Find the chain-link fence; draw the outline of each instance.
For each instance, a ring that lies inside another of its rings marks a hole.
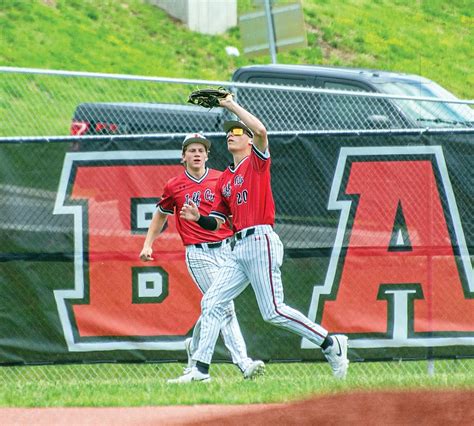
[[[218,108],[208,111],[198,107],[186,105],[188,94],[197,87],[221,85],[231,89],[240,103],[262,119],[270,131],[358,130],[379,129],[451,128],[474,127],[473,101],[459,101],[434,83],[406,82],[400,83],[397,77],[354,92],[357,87],[346,83],[330,84],[326,87],[341,87],[347,90],[294,86],[264,86],[260,84],[160,78],[9,68],[0,66],[0,86],[2,90],[0,136],[43,136],[66,135],[177,133],[194,131],[219,132],[223,121],[229,117]],[[380,87],[392,94],[366,92]],[[284,81],[284,74],[277,79]]]
[[[120,384],[147,388],[149,393],[153,395],[152,388],[158,383],[182,373],[184,365],[180,363],[166,364],[140,363],[110,363],[106,364],[90,363],[82,364],[19,366],[5,366],[0,368],[0,379],[6,388],[14,384],[19,389],[32,386],[53,387],[69,389],[78,387],[82,385],[91,386],[98,384]],[[351,363],[348,375],[351,384],[360,389],[384,389],[388,386],[403,388],[411,387],[418,388],[431,380],[432,386],[453,387],[465,382],[469,386],[468,376],[472,378],[473,359],[468,359],[451,360],[409,361],[395,360],[388,362],[371,362]],[[294,375],[307,378],[318,384],[319,392],[326,392],[331,382],[328,366],[323,363],[268,363],[266,376],[276,378],[280,384],[291,384],[288,388],[288,397],[294,397]],[[217,364],[212,366],[212,377],[223,383],[238,383],[240,376],[238,369],[228,364]],[[160,400],[153,400],[152,405],[159,404]],[[41,399],[38,395],[38,406]]]
[[[133,379],[150,372],[129,362],[185,361],[182,341],[199,314],[199,294],[186,271],[180,239],[172,222],[164,236],[166,243],[156,249],[161,267],[169,273],[168,289],[187,295],[160,313],[161,301],[140,304],[140,312],[119,296],[134,286],[130,272],[141,266],[137,260],[152,209],[166,181],[182,171],[180,147],[184,132],[202,130],[214,141],[209,166],[223,170],[229,160],[220,129],[226,115],[220,111],[204,111],[184,105],[190,88],[225,83],[129,77],[98,78],[72,73],[33,73],[8,71],[0,74],[6,98],[1,103],[0,244],[3,321],[0,330],[3,364],[118,362],[117,375],[124,371]],[[439,359],[472,357],[474,323],[472,317],[474,225],[472,203],[474,186],[472,112],[469,102],[392,97],[308,88],[267,88],[229,83],[240,102],[259,115],[269,128],[272,151],[272,183],[277,209],[275,229],[285,245],[285,261],[282,268],[286,302],[328,328],[351,335],[351,361],[415,359],[435,361],[454,372],[468,373],[470,364]],[[307,342],[263,322],[250,287],[236,300],[237,313],[252,356],[273,363],[323,360],[322,354]],[[386,369],[433,372],[433,361],[424,364],[388,363]],[[7,367],[1,373],[40,379],[45,370]],[[97,366],[88,370],[66,365],[60,369],[81,379],[102,374]],[[157,326],[162,319],[183,325],[172,339]],[[219,343],[215,360],[229,360],[225,348]],[[160,369],[163,375],[176,374],[176,364],[169,364],[169,369]],[[422,120],[415,120],[407,111],[411,108]],[[149,328],[133,332],[135,324]],[[276,364],[284,374],[286,364]]]

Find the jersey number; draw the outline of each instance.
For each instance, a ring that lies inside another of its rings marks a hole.
[[[240,205],[244,203],[247,203],[248,197],[248,192],[247,190],[243,190],[243,191],[237,193],[237,204]]]

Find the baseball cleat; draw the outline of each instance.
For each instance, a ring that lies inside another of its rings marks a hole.
[[[252,361],[243,373],[244,379],[253,379],[264,374],[265,370],[265,365],[262,361],[258,360],[256,361]]]
[[[347,357],[348,341],[348,337],[344,335],[335,335],[331,336],[333,340],[333,344],[323,352],[332,369],[334,377],[341,379],[345,379],[347,371],[349,365],[349,361]]]
[[[188,373],[186,373],[179,377],[175,379],[171,379],[167,380],[167,384],[172,384],[177,383],[177,384],[196,382],[200,382],[207,383],[211,381],[211,378],[209,374],[205,374],[200,372],[196,367],[192,367]]]

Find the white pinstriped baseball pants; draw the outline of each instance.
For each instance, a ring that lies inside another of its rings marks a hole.
[[[284,299],[280,268],[283,258],[283,244],[270,225],[260,225],[249,229],[254,229],[254,233],[237,241],[232,254],[220,269],[216,279],[206,293],[202,300],[201,333],[199,346],[192,356],[194,360],[210,364],[219,332],[221,323],[227,304],[239,295],[247,286],[250,281],[256,297],[260,312],[264,320],[278,326],[289,330],[311,341],[320,346],[328,333],[325,329],[310,320],[300,312],[286,305]],[[242,230],[240,234],[245,235],[248,230]]]
[[[216,279],[218,272],[232,252],[230,242],[223,241],[223,245],[218,248],[208,248],[206,244],[202,244],[202,249],[192,245],[186,246],[186,263],[191,276],[203,294],[205,294],[211,286],[212,282]],[[233,363],[238,365],[243,372],[253,360],[248,357],[245,342],[236,316],[233,302],[229,301],[222,309],[222,317],[220,323],[220,330],[224,343],[231,355]],[[198,346],[200,340],[201,316],[195,325],[193,332],[193,338],[191,346],[192,354]]]

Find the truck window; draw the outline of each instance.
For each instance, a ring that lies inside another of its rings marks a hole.
[[[362,91],[369,91],[369,89],[361,85],[350,84],[345,82],[331,81],[325,81],[322,87],[328,89],[341,90]]]
[[[251,76],[247,81],[250,83],[257,83],[278,85],[301,86],[313,86],[314,79],[309,77],[301,76],[296,76],[281,77],[268,75],[266,76]]]
[[[320,121],[323,129],[364,129],[391,128],[402,128],[406,127],[406,123],[401,117],[398,111],[389,100],[378,98],[371,98],[337,95],[321,95],[321,117]],[[326,89],[366,92],[376,92],[373,88],[362,83],[349,82],[344,80],[333,79],[322,82],[322,87]]]
[[[305,130],[310,130],[318,128],[319,106],[319,95],[315,94],[281,90],[273,90],[246,88],[239,88],[237,92],[239,102],[259,117],[264,117],[264,123],[269,130],[292,130],[296,129]],[[309,76],[287,75],[282,77],[281,74],[275,75],[267,74],[258,76],[257,75],[244,78],[239,77],[239,81],[245,81],[250,83],[295,86],[314,87],[314,78]]]

